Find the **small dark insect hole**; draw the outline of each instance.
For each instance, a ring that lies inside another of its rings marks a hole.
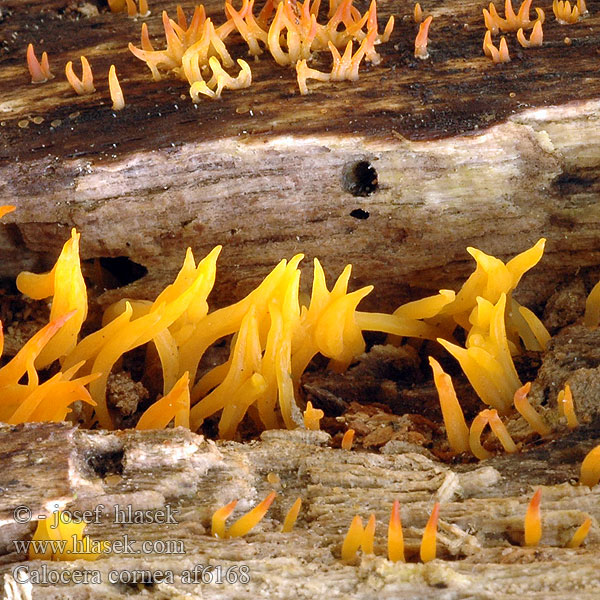
[[[108,452],[100,454],[93,453],[86,456],[86,463],[93,471],[97,476],[103,478],[107,475],[112,474],[122,474],[123,470],[123,464],[124,450],[116,450],[118,451]]]
[[[370,162],[366,161],[361,161],[345,166],[343,177],[343,188],[355,196],[367,196],[375,192],[378,188],[378,177],[377,172]]]
[[[365,220],[369,218],[370,214],[369,212],[359,208],[360,209],[355,209],[350,212],[350,216],[357,219],[361,220]]]

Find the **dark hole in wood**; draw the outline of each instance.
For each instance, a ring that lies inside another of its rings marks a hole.
[[[378,187],[378,177],[377,172],[370,162],[366,161],[359,161],[346,167],[343,178],[343,188],[355,196],[367,196],[375,192]]]
[[[125,256],[117,257],[102,257],[83,261],[88,265],[83,273],[98,287],[108,290],[120,288],[132,283],[144,277],[148,272],[147,268]]]
[[[361,220],[365,220],[369,218],[370,214],[369,212],[359,208],[360,209],[355,209],[350,212],[350,216],[357,219]]]
[[[95,474],[102,478],[106,477],[106,475],[113,474],[121,475],[123,471],[123,462],[124,450],[117,450],[112,452],[100,453],[94,453],[87,455],[85,459],[88,466],[93,470]]]

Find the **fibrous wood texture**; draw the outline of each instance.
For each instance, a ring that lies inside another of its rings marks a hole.
[[[545,46],[524,51],[509,35],[512,63],[495,66],[481,52],[484,29],[479,2],[451,2],[423,7],[433,15],[429,60],[414,59],[412,5],[379,2],[379,22],[396,12],[397,26],[390,42],[377,47],[383,63],[362,68],[359,82],[309,83],[312,94],[299,96],[293,69],[278,67],[266,54],[251,64],[254,84],[246,90],[226,91],[220,101],[191,102],[186,84],[170,77],[154,83],[145,65],[128,53],[127,42],[139,43],[141,21],[106,12],[106,6],[75,2],[27,3],[8,1],[2,7],[3,50],[0,59],[0,197],[18,207],[0,233],[3,256],[0,275],[13,276],[21,269],[49,267],[73,226],[81,230],[84,259],[125,257],[149,270],[147,275],[130,286],[128,295],[150,296],[173,277],[189,244],[200,257],[217,244],[224,244],[213,302],[216,306],[246,293],[279,260],[300,251],[319,258],[334,275],[348,262],[354,263],[355,284],[374,284],[376,291],[364,304],[388,309],[415,295],[459,282],[472,267],[464,247],[471,244],[504,259],[544,236],[549,239],[543,267],[523,283],[523,294],[538,301],[549,295],[557,282],[578,268],[597,267],[599,246],[595,205],[600,147],[596,14],[570,27],[558,26],[546,4]],[[77,98],[62,75],[65,62],[86,54],[96,74],[96,95]],[[56,80],[32,86],[24,61],[27,42],[49,52]],[[122,112],[112,112],[106,77],[111,63],[116,64],[128,106]],[[174,3],[156,2],[147,21],[155,47],[163,47],[160,11],[166,7],[174,18]],[[217,24],[224,20],[222,5],[209,1],[207,11]],[[232,35],[231,54],[245,57],[246,45]],[[328,59],[322,54],[312,65],[328,70]]]
[[[414,453],[394,454],[391,446],[378,453],[347,452],[326,447],[328,436],[321,432],[267,432],[257,444],[213,443],[186,431],[104,433],[79,431],[65,425],[30,425],[0,429],[4,465],[0,503],[0,536],[3,549],[2,565],[9,598],[97,598],[114,599],[133,594],[150,595],[155,598],[327,598],[434,598],[463,599],[562,598],[576,590],[578,599],[596,598],[600,592],[597,565],[599,503],[598,491],[570,484],[589,441],[582,444],[582,432],[519,458],[499,457],[479,466],[451,467]],[[25,561],[14,549],[13,540],[28,539],[34,523],[15,525],[12,512],[16,505],[27,505],[36,516],[55,502],[72,510],[92,510],[101,503],[108,509],[99,523],[90,524],[86,530],[93,538],[114,541],[128,534],[138,552],[144,540],[181,540],[187,553],[175,557],[161,552],[115,555],[92,562],[46,563],[51,570],[98,570],[102,584],[42,587],[13,584],[10,575],[17,564],[27,564],[31,573],[42,568],[41,561]],[[239,514],[251,508],[272,489],[279,494],[265,521],[245,538],[221,540],[210,537],[210,516],[215,509],[239,497]],[[341,543],[354,514],[377,515],[375,556],[363,556],[350,565],[340,560]],[[180,581],[181,572],[198,564],[228,567],[248,565],[251,579],[247,584],[185,584]],[[390,563],[385,559],[387,523],[393,499],[400,499],[408,563]],[[540,548],[522,548],[523,518],[532,489],[542,487],[543,538]],[[425,564],[416,562],[421,535],[434,500],[442,502],[437,561]],[[176,524],[117,525],[112,511],[115,504],[135,510],[159,511],[169,505],[176,511]],[[173,570],[174,584],[148,582],[142,586],[109,583],[109,572],[132,572],[144,569],[151,572]],[[563,548],[588,513],[594,521],[587,546],[576,551]],[[301,515],[292,533],[279,532],[286,512],[298,495],[304,500]]]

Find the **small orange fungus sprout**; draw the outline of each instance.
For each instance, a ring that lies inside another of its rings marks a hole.
[[[226,537],[226,520],[234,510],[237,504],[238,500],[234,500],[213,513],[211,523],[211,534],[213,537],[224,538]]]
[[[568,548],[579,548],[586,538],[590,530],[592,522],[591,518],[587,517],[577,530],[575,532],[570,540],[567,545]]]
[[[494,62],[494,64],[510,62],[510,57],[508,48],[506,40],[503,35],[500,40],[499,46],[500,47],[496,48],[490,38],[485,42],[486,55]],[[488,37],[489,31],[486,34]]]
[[[579,482],[581,485],[585,485],[591,488],[598,484],[600,480],[600,445],[594,448],[587,454],[582,463]]]
[[[485,409],[478,414],[473,421],[470,429],[469,438],[469,443],[472,453],[481,460],[491,458],[492,454],[481,445],[481,435],[486,425],[489,425],[493,432],[500,441],[506,452],[513,453],[518,450],[505,426],[500,419],[496,410]]]
[[[435,385],[438,392],[441,409],[449,444],[453,451],[460,453],[465,452],[469,450],[469,430],[466,423],[462,409],[456,395],[450,376],[444,372],[440,364],[434,358],[430,356],[429,361],[433,371]]]
[[[514,405],[516,409],[527,422],[535,432],[542,436],[548,436],[551,432],[550,428],[546,425],[538,413],[530,404],[527,397],[531,387],[531,382],[528,382],[516,391],[514,397]]]
[[[584,318],[584,325],[589,328],[596,329],[600,324],[600,280],[592,289],[586,300]]]
[[[276,492],[273,491],[261,502],[254,508],[234,522],[227,530],[224,537],[230,538],[243,536],[250,532],[263,518],[266,514],[276,496]]]
[[[355,432],[355,429],[348,429],[344,434],[341,443],[341,448],[345,450],[350,450],[352,449]]]
[[[519,29],[527,30],[533,28],[536,22],[544,23],[545,15],[542,9],[536,8],[537,19],[533,22],[528,18],[532,0],[524,0],[519,9],[518,14],[515,14],[511,0],[505,0],[505,19],[500,17],[493,3],[490,2],[488,10],[483,9],[484,20],[486,27],[491,33],[496,34],[500,30],[506,32],[516,31]]]
[[[32,539],[32,543],[29,547],[29,560],[38,560],[71,561],[81,559],[91,561],[97,559],[106,546],[103,542],[93,541],[87,536],[82,535],[87,524],[83,522],[74,522],[67,513],[57,511],[50,517],[38,520],[37,527]],[[44,552],[37,551],[42,547],[46,548]]]
[[[393,562],[405,562],[404,545],[404,541],[400,513],[400,505],[398,500],[395,500],[393,504],[388,527],[388,559]]]
[[[65,73],[68,81],[76,93],[80,95],[92,94],[96,91],[93,82],[93,76],[91,68],[88,61],[84,55],[80,57],[82,68],[82,79],[80,80],[75,74],[73,70],[73,64],[71,60],[66,64]]]
[[[147,409],[140,418],[136,426],[138,430],[158,429],[165,428],[174,418],[174,427],[180,427],[178,426],[189,428],[190,399],[189,382],[189,373],[186,371],[173,387],[170,392]]]
[[[415,23],[420,24],[423,20],[423,12],[421,6],[419,2],[417,2],[414,7],[413,17],[415,22]]]
[[[559,392],[557,399],[559,414],[566,417],[567,421],[567,425],[569,429],[574,429],[579,426],[579,423],[575,413],[572,393],[569,385],[565,383],[564,389]]]
[[[553,0],[552,9],[558,23],[563,25],[576,23],[579,19],[580,13],[578,6],[576,5],[571,6],[570,0]]]
[[[428,36],[429,28],[431,24],[433,18],[430,14],[421,24],[420,22],[419,31],[415,39],[415,44],[414,57],[422,59],[427,59],[429,55],[427,47],[428,43]]]
[[[306,410],[304,411],[303,418],[305,427],[309,430],[320,430],[320,420],[324,417],[324,413],[322,410],[313,408],[312,403],[308,400]]]
[[[297,519],[302,505],[302,501],[300,497],[296,499],[296,500],[286,515],[282,528],[282,533],[287,533],[291,532]]]
[[[433,508],[429,519],[424,530],[420,547],[420,557],[422,562],[425,563],[435,559],[436,557],[436,550],[437,530],[440,508],[439,502],[436,502]]]
[[[367,524],[363,529],[362,518],[357,514],[353,519],[342,544],[341,556],[343,561],[353,561],[357,552],[361,547],[364,554],[373,554],[374,537],[376,525],[375,515],[372,514]]]
[[[543,37],[542,22],[538,20],[535,24],[532,30],[529,40],[526,39],[522,27],[517,32],[517,39],[522,47],[528,48],[529,47],[541,47],[543,44]]]
[[[0,206],[0,218],[4,217],[7,214],[14,211],[17,207],[10,205],[4,205]]]
[[[122,110],[125,106],[125,102],[123,93],[119,82],[117,77],[115,65],[111,65],[108,78],[110,95],[113,103],[111,108],[115,111]]]
[[[524,540],[525,546],[537,546],[541,540],[542,534],[542,530],[541,511],[540,507],[542,490],[538,489],[534,494],[528,506],[524,521]]]
[[[42,53],[41,65],[37,58],[34,51],[33,44],[30,43],[27,48],[27,63],[29,71],[31,75],[31,83],[43,83],[55,77],[50,70],[47,52]]]

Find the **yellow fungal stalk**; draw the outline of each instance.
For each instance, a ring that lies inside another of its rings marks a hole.
[[[321,419],[324,417],[324,413],[322,410],[313,408],[312,403],[309,401],[303,416],[304,424],[307,430],[319,430],[320,428],[319,424]]]
[[[435,385],[438,392],[443,418],[450,447],[457,453],[469,451],[469,430],[465,421],[463,412],[455,392],[450,376],[444,372],[441,366],[434,358],[430,356],[429,361],[433,371]]]
[[[100,330],[83,339],[65,359],[65,366],[84,360],[90,370],[102,375],[90,385],[90,393],[97,404],[95,417],[103,428],[112,428],[112,422],[106,400],[106,385],[111,369],[124,353],[151,341],[156,345],[163,371],[164,394],[168,393],[179,378],[180,362],[180,337],[189,325],[193,325],[203,319],[208,308],[206,299],[213,285],[216,272],[216,260],[220,251],[217,246],[196,268],[191,250],[188,250],[184,264],[175,281],[162,292],[152,304],[120,301],[113,311],[117,315]],[[173,326],[173,333],[168,329]]]
[[[506,451],[512,453],[518,450],[506,428],[500,419],[496,410],[485,409],[478,414],[473,421],[470,429],[469,438],[469,443],[472,453],[481,460],[491,458],[492,454],[485,449],[481,444],[480,438],[485,426],[489,424],[493,432],[499,440]]]
[[[300,497],[296,499],[296,500],[288,512],[285,518],[284,523],[282,527],[282,533],[287,533],[291,532],[293,528],[299,514],[302,505],[302,501]]]
[[[16,207],[11,205],[3,205],[1,206],[0,207],[0,219],[3,217],[16,209]]]
[[[72,351],[76,344],[81,327],[87,315],[87,292],[80,265],[79,250],[79,244],[80,234],[73,228],[70,239],[66,242],[56,263],[52,270],[45,274],[35,274],[27,272],[20,273],[16,280],[17,287],[22,293],[37,300],[52,297],[52,305],[49,319],[54,320],[67,314],[72,315],[61,329],[47,344],[37,357],[35,365],[37,369],[45,368],[57,359],[64,357]]]
[[[542,534],[541,509],[540,508],[542,489],[538,489],[534,494],[528,506],[524,521],[524,540],[525,546],[537,546],[541,540]]]
[[[84,536],[83,532],[87,524],[83,522],[74,522],[68,514],[58,511],[46,518],[38,520],[37,527],[32,539],[36,542],[52,542],[45,546],[45,552],[36,551],[43,546],[29,545],[29,560],[37,560],[72,561],[80,559],[91,561],[97,559],[106,546],[101,542],[93,542],[88,536]]]
[[[426,59],[430,56],[427,49],[428,41],[428,34],[430,25],[432,21],[433,17],[430,15],[420,24],[418,33],[415,40],[415,44],[414,57],[422,59]]]
[[[41,65],[37,58],[32,44],[30,43],[27,48],[27,63],[31,78],[31,83],[43,83],[55,77],[51,72],[49,66],[48,56],[46,52],[43,52],[42,56]]]
[[[587,517],[581,525],[575,532],[571,539],[567,545],[568,548],[577,548],[581,546],[588,534],[591,527],[592,521],[590,517]]]
[[[253,509],[251,510],[232,524],[230,528],[226,532],[224,536],[228,538],[245,536],[248,533],[260,522],[267,512],[276,496],[276,492],[271,492],[266,498]]]
[[[576,23],[580,17],[579,7],[575,4],[572,8],[569,0],[553,0],[552,8],[556,19],[559,24],[563,25]]]
[[[584,325],[589,328],[596,329],[600,323],[600,282],[598,282],[592,289],[586,300],[584,318]]]
[[[347,561],[352,561],[355,557],[358,550],[360,548],[364,538],[364,531],[361,517],[357,514],[352,521],[342,544],[341,555],[342,560]]]
[[[551,432],[550,428],[544,422],[540,416],[529,402],[527,396],[531,387],[531,382],[527,382],[524,386],[520,387],[515,393],[514,398],[514,405],[516,409],[527,422],[535,432],[542,436],[548,436]]]
[[[510,62],[510,57],[508,48],[506,40],[503,35],[500,40],[499,46],[497,49],[494,45],[493,42],[489,41],[488,33],[487,31],[486,36],[487,40],[484,40],[485,48],[485,53],[494,63],[494,64]]]
[[[388,549],[388,559],[393,562],[405,562],[404,547],[404,543],[400,512],[400,505],[398,500],[395,500],[393,504],[388,527],[388,537],[387,541]]]
[[[174,419],[174,427],[185,427],[189,429],[190,397],[189,386],[189,376],[187,371],[177,382],[173,387],[170,392],[147,409],[140,418],[136,426],[137,430],[158,429],[164,428]]]
[[[591,488],[598,484],[600,480],[600,445],[594,448],[587,454],[582,463],[579,482],[581,485],[585,485]]]
[[[531,6],[532,0],[525,0],[521,5],[517,15],[514,11],[511,0],[505,0],[505,19],[500,17],[493,3],[489,3],[489,10],[483,9],[484,19],[486,26],[492,33],[496,33],[500,30],[507,32],[516,31],[521,28],[525,30],[533,28],[536,22],[544,23],[545,13],[540,9],[536,7],[537,18],[534,22],[529,19],[529,13]]]
[[[413,16],[415,23],[419,24],[422,22],[423,18],[423,12],[421,6],[419,2],[417,2],[414,6]]]
[[[422,562],[425,563],[435,559],[436,557],[436,550],[437,530],[440,508],[439,502],[436,502],[432,510],[430,517],[424,530],[420,547],[420,557]]]
[[[344,433],[341,444],[341,448],[345,450],[351,450],[352,448],[355,433],[355,429],[349,429]]]
[[[569,385],[565,383],[564,389],[559,392],[557,399],[559,414],[566,417],[567,421],[567,425],[570,430],[578,427],[579,423],[575,413],[572,393]]]
[[[240,70],[239,74],[235,78],[228,74],[223,68],[215,56],[209,58],[208,62],[213,74],[209,81],[200,80],[196,80],[191,83],[190,94],[192,100],[196,103],[200,101],[199,93],[214,99],[219,99],[223,89],[239,89],[249,87],[252,80],[251,71],[249,65],[242,59],[237,60]]]
[[[505,328],[505,313],[506,297],[503,292],[495,305],[481,297],[477,297],[477,306],[471,314],[472,326],[466,341],[466,349],[438,337],[438,342],[457,359],[474,389],[482,400],[504,414],[510,409],[515,392],[521,385],[512,360]]]
[[[543,44],[543,36],[542,23],[538,20],[535,24],[532,30],[529,41],[526,39],[522,27],[517,32],[517,39],[522,47],[528,48],[529,47],[541,47]]]
[[[211,535],[222,539],[226,537],[226,520],[234,510],[237,504],[238,500],[234,500],[221,508],[215,511],[212,516],[211,531]]]
[[[364,529],[361,544],[363,554],[374,554],[374,540],[376,525],[376,519],[374,514],[371,514],[367,523]]]
[[[78,95],[92,94],[96,91],[93,82],[93,76],[91,68],[88,61],[84,55],[80,57],[82,68],[82,79],[79,79],[75,74],[73,70],[73,65],[72,61],[68,61],[65,68],[65,72],[67,79],[71,86]]]
[[[116,111],[121,110],[125,107],[125,102],[123,93],[119,82],[117,77],[115,65],[111,65],[109,71],[108,81],[109,85],[110,96],[113,103],[111,108]]]

